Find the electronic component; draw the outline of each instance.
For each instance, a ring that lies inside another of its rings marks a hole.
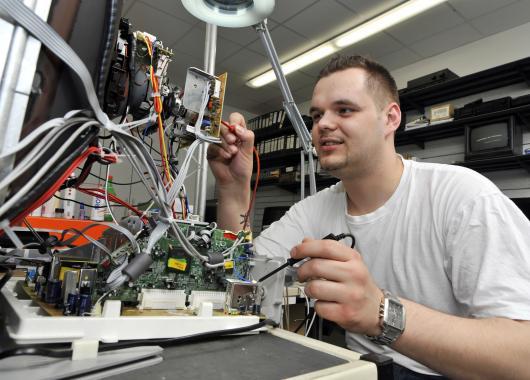
[[[78,280],[79,274],[77,271],[65,271],[64,275],[64,279],[62,289],[62,294],[63,304],[67,305],[68,301],[68,295],[76,292],[76,289],[78,284]]]
[[[258,293],[258,283],[246,282],[239,280],[227,279],[228,284],[226,292],[226,296],[224,306],[225,313],[229,314],[236,313],[259,313],[259,302],[260,296]]]
[[[190,297],[190,308],[195,311],[198,310],[201,304],[207,302],[212,303],[214,309],[222,310],[224,306],[226,292],[222,291],[192,291]]]
[[[186,295],[184,290],[153,289],[147,289],[143,288],[139,296],[139,304],[138,308],[141,310],[146,309],[185,309],[186,305]]]

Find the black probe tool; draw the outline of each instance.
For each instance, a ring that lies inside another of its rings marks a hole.
[[[298,259],[290,258],[285,261],[287,262],[280,266],[259,279],[257,282],[262,282],[278,272],[284,269],[288,266],[292,266],[297,263],[304,259],[302,258]],[[331,234],[327,234],[322,240],[334,240],[338,241],[343,239],[347,237],[350,237],[352,241],[351,248],[353,249],[355,245],[355,237],[350,234],[341,234],[337,235]]]

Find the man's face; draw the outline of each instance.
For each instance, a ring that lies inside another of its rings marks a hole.
[[[310,113],[313,119],[312,137],[322,168],[331,174],[341,179],[353,178],[366,173],[378,157],[378,153],[382,151],[385,139],[385,112],[379,108],[374,101],[372,92],[367,89],[365,84],[366,74],[364,70],[356,68],[351,68],[334,73],[319,80],[314,89]]]

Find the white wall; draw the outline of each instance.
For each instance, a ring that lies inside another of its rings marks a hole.
[[[406,87],[407,81],[442,69],[448,68],[457,74],[463,76],[530,56],[530,44],[527,39],[530,34],[530,22],[512,29],[499,33],[396,70],[391,71],[400,89]],[[461,136],[427,142],[424,150],[414,145],[401,146],[397,148],[398,152],[413,154],[422,160],[431,162],[450,163],[464,160],[464,137]],[[508,197],[530,197],[530,175],[523,169],[505,171],[487,172],[483,174],[493,181]],[[253,223],[256,236],[261,228],[261,220],[264,207],[284,205],[296,200],[298,196],[275,187],[261,189],[258,193]],[[452,102],[458,107],[478,98],[488,100],[504,96],[517,96],[530,93],[530,90],[526,84],[521,84],[494,90],[458,99]],[[310,106],[310,100],[298,103],[301,114],[307,114]],[[530,133],[525,133],[523,140],[524,147],[530,146]],[[415,114],[408,114],[407,119],[414,118]]]

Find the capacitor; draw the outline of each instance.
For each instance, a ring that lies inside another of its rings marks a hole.
[[[53,279],[49,281],[48,282],[46,287],[45,300],[46,303],[55,304],[60,301],[61,293],[61,289],[62,281],[54,279]]]
[[[35,292],[37,296],[37,297],[42,298],[42,293],[44,290],[44,285],[46,281],[45,277],[41,275],[38,275],[35,282]]]
[[[64,315],[75,315],[77,310],[77,306],[79,299],[79,297],[77,293],[69,293],[66,298],[67,301],[64,307]]]
[[[80,294],[79,297],[79,306],[77,311],[77,315],[82,316],[86,313],[90,313],[91,309],[91,296],[88,294]]]
[[[66,305],[68,300],[67,299],[69,294],[71,293],[75,293],[77,287],[78,275],[78,271],[65,271],[64,275],[64,279],[62,289],[62,294],[63,304]]]

